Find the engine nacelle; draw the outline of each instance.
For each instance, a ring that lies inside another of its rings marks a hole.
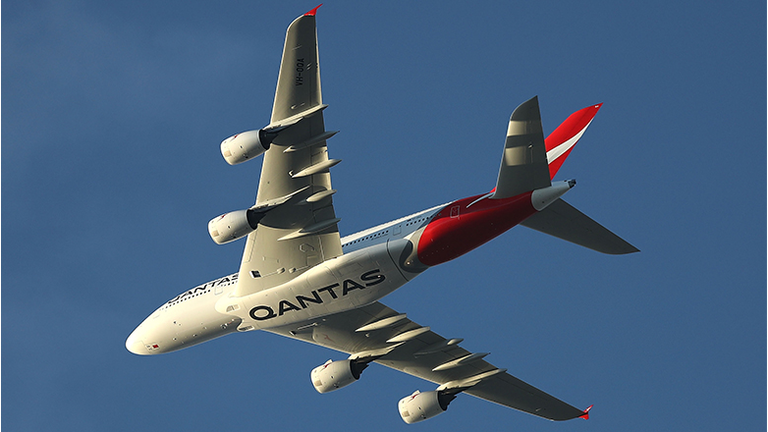
[[[401,417],[406,423],[411,424],[434,417],[446,411],[449,404],[457,395],[438,391],[419,392],[418,390],[412,394],[400,400],[398,406]]]
[[[311,381],[316,390],[320,393],[327,393],[346,386],[358,380],[362,372],[368,365],[368,363],[363,363],[352,360],[346,360],[336,361],[328,360],[326,363],[311,370]]]
[[[211,237],[216,244],[225,244],[243,237],[249,234],[257,229],[259,221],[263,218],[264,214],[251,210],[240,210],[221,215],[209,221],[208,226],[208,230]]]
[[[235,165],[246,161],[262,154],[269,149],[271,142],[277,135],[277,133],[265,131],[262,129],[243,132],[232,136],[221,142],[221,153],[228,164]]]

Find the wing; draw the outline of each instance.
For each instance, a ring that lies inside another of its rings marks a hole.
[[[265,330],[270,332],[351,354],[351,359],[373,357],[377,363],[438,384],[444,389],[465,388],[464,392],[492,402],[552,420],[564,420],[586,416],[584,412],[524,382],[483,360],[485,353],[471,353],[459,346],[460,339],[447,339],[411,321],[401,314],[377,302],[365,307],[289,326]]]
[[[256,207],[279,203],[260,220],[257,230],[248,236],[239,272],[236,295],[243,296],[276,286],[296,277],[308,269],[326,260],[343,254],[331,196],[334,192],[331,188],[329,168],[340,161],[328,158],[326,140],[336,132],[325,132],[321,89],[314,10],[292,22],[287,31],[270,125],[263,129],[277,133],[269,149],[265,151],[256,203]]]

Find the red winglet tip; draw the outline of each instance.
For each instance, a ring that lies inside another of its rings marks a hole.
[[[306,16],[315,16],[317,11],[323,4],[321,4],[319,5],[310,11],[303,15]]]
[[[579,416],[579,418],[584,418],[582,419],[588,420],[589,418],[589,411],[592,409],[593,405],[591,405],[586,409],[584,410],[583,415]]]

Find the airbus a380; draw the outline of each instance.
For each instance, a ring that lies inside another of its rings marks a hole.
[[[337,132],[325,130],[318,60],[315,9],[293,21],[288,27],[270,123],[263,128],[234,135],[221,143],[222,156],[231,166],[264,155],[256,203],[248,209],[227,213],[211,220],[207,226],[214,242],[222,244],[246,237],[239,271],[185,291],[160,306],[133,331],[125,342],[129,352],[151,356],[183,349],[230,333],[262,330],[347,353],[347,359],[329,360],[310,372],[311,384],[322,394],[353,384],[372,361],[437,384],[435,390],[411,393],[398,402],[399,414],[407,424],[438,416],[460,392],[551,420],[588,418],[590,409],[580,410],[520,380],[484,359],[488,353],[470,352],[460,346],[462,339],[446,338],[382,304],[380,300],[431,267],[455,259],[519,224],[607,254],[624,254],[639,251],[561,199],[575,184],[574,180],[551,181],[602,105],[592,105],[574,113],[544,139],[536,96],[517,107],[510,118],[496,186],[489,192],[441,205],[341,238],[333,205],[330,169],[341,161],[329,157],[326,141]]]

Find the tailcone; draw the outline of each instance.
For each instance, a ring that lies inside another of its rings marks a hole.
[[[572,179],[567,181],[554,182],[551,186],[533,191],[531,198],[532,205],[537,211],[541,211],[558,199],[575,186],[576,181]]]

